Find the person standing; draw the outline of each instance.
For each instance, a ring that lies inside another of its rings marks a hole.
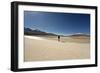
[[[60,41],[60,36],[58,34],[58,41]]]

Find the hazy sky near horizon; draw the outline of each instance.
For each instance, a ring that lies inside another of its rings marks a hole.
[[[61,35],[66,35],[70,34],[81,33],[90,34],[90,14],[81,14],[77,13],[79,14],[73,13],[61,13],[51,12],[47,12],[31,11],[24,11],[24,25],[26,28],[39,29],[39,30],[51,33],[53,33]]]

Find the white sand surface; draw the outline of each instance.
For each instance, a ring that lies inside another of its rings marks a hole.
[[[33,36],[24,36],[24,61],[40,61],[55,60],[64,60],[79,59],[85,59],[90,58],[90,44],[88,43],[82,43],[68,42],[62,43],[64,42],[59,42],[55,40],[49,40],[41,37]]]

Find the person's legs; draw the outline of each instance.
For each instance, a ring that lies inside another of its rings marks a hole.
[[[58,40],[59,42],[59,37]]]

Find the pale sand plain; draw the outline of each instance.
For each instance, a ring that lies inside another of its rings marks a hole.
[[[90,57],[90,47],[89,38],[82,38],[84,37],[80,38],[75,38],[65,37],[61,37],[61,41],[59,42],[57,41],[57,37],[51,36],[52,37],[45,36],[47,37],[41,36],[24,36],[24,60],[25,62],[34,61],[43,61],[58,60],[65,60],[80,59],[89,59]]]

